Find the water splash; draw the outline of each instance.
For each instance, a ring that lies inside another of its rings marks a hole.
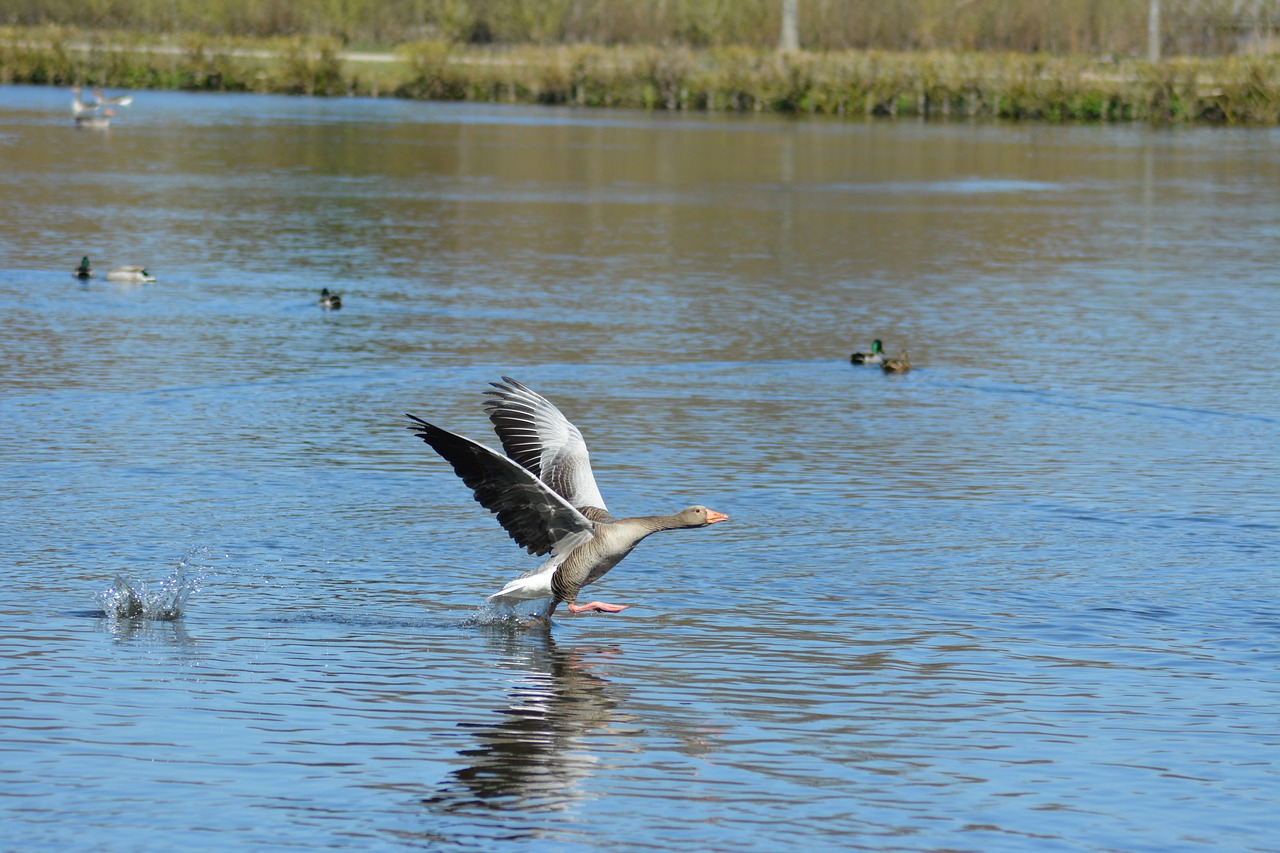
[[[474,627],[483,630],[494,630],[502,632],[537,630],[546,631],[550,627],[547,622],[538,619],[531,613],[523,616],[510,608],[486,606],[477,609],[473,615],[464,620],[463,625],[467,627]]]
[[[128,579],[120,575],[115,577],[111,586],[96,594],[95,599],[109,620],[140,620],[173,621],[182,617],[187,602],[191,595],[201,590],[205,579],[205,564],[210,555],[208,548],[194,548],[183,556],[168,577],[153,585],[138,579]]]

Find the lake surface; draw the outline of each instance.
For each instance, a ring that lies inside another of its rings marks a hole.
[[[1280,132],[1268,130],[839,122],[145,92],[105,132],[74,128],[65,89],[0,86],[0,418],[0,615],[0,846],[12,850],[325,849],[712,851],[1280,850]],[[485,614],[482,598],[537,562],[520,551],[441,460],[405,429],[407,411],[496,446],[482,408],[486,384],[509,374],[552,398],[585,433],[603,494],[616,515],[670,512],[696,501],[731,515],[728,524],[652,537],[589,593],[633,607],[617,616],[560,614],[551,632],[515,629]],[[144,286],[72,279],[82,254],[98,268],[143,263],[159,280]],[[916,365],[900,377],[847,362],[876,337]],[[143,617],[116,615],[115,578],[143,597]],[[344,294],[341,312],[316,306],[324,286]],[[155,618],[184,595],[182,618]]]

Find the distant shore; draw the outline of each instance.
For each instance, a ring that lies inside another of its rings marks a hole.
[[[482,47],[440,42],[414,42],[386,51],[344,51],[335,41],[323,39],[229,39],[194,35],[145,39],[134,34],[92,34],[0,28],[0,82],[127,89],[179,89],[511,103],[553,104],[683,111],[745,111],[844,116],[971,117],[1060,122],[1128,121],[1280,126],[1280,56],[1170,59],[1155,64],[1140,60],[1006,53],[779,52],[745,48],[551,46]]]

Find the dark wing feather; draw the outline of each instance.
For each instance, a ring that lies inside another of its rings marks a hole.
[[[473,492],[475,500],[498,517],[498,521],[515,542],[532,554],[560,553],[590,539],[596,525],[527,470],[506,457],[468,438],[446,431],[412,415],[406,415],[416,423],[409,428],[449,463],[457,474]]]
[[[485,393],[494,398],[486,403],[486,410],[506,453],[577,509],[596,508],[603,511],[607,509],[594,478],[586,445],[581,432],[551,402],[514,379],[503,377],[503,383],[491,383],[496,390]]]

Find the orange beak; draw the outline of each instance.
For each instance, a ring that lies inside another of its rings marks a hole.
[[[708,509],[707,512],[707,523],[708,525],[727,520],[730,518],[725,514]]]

